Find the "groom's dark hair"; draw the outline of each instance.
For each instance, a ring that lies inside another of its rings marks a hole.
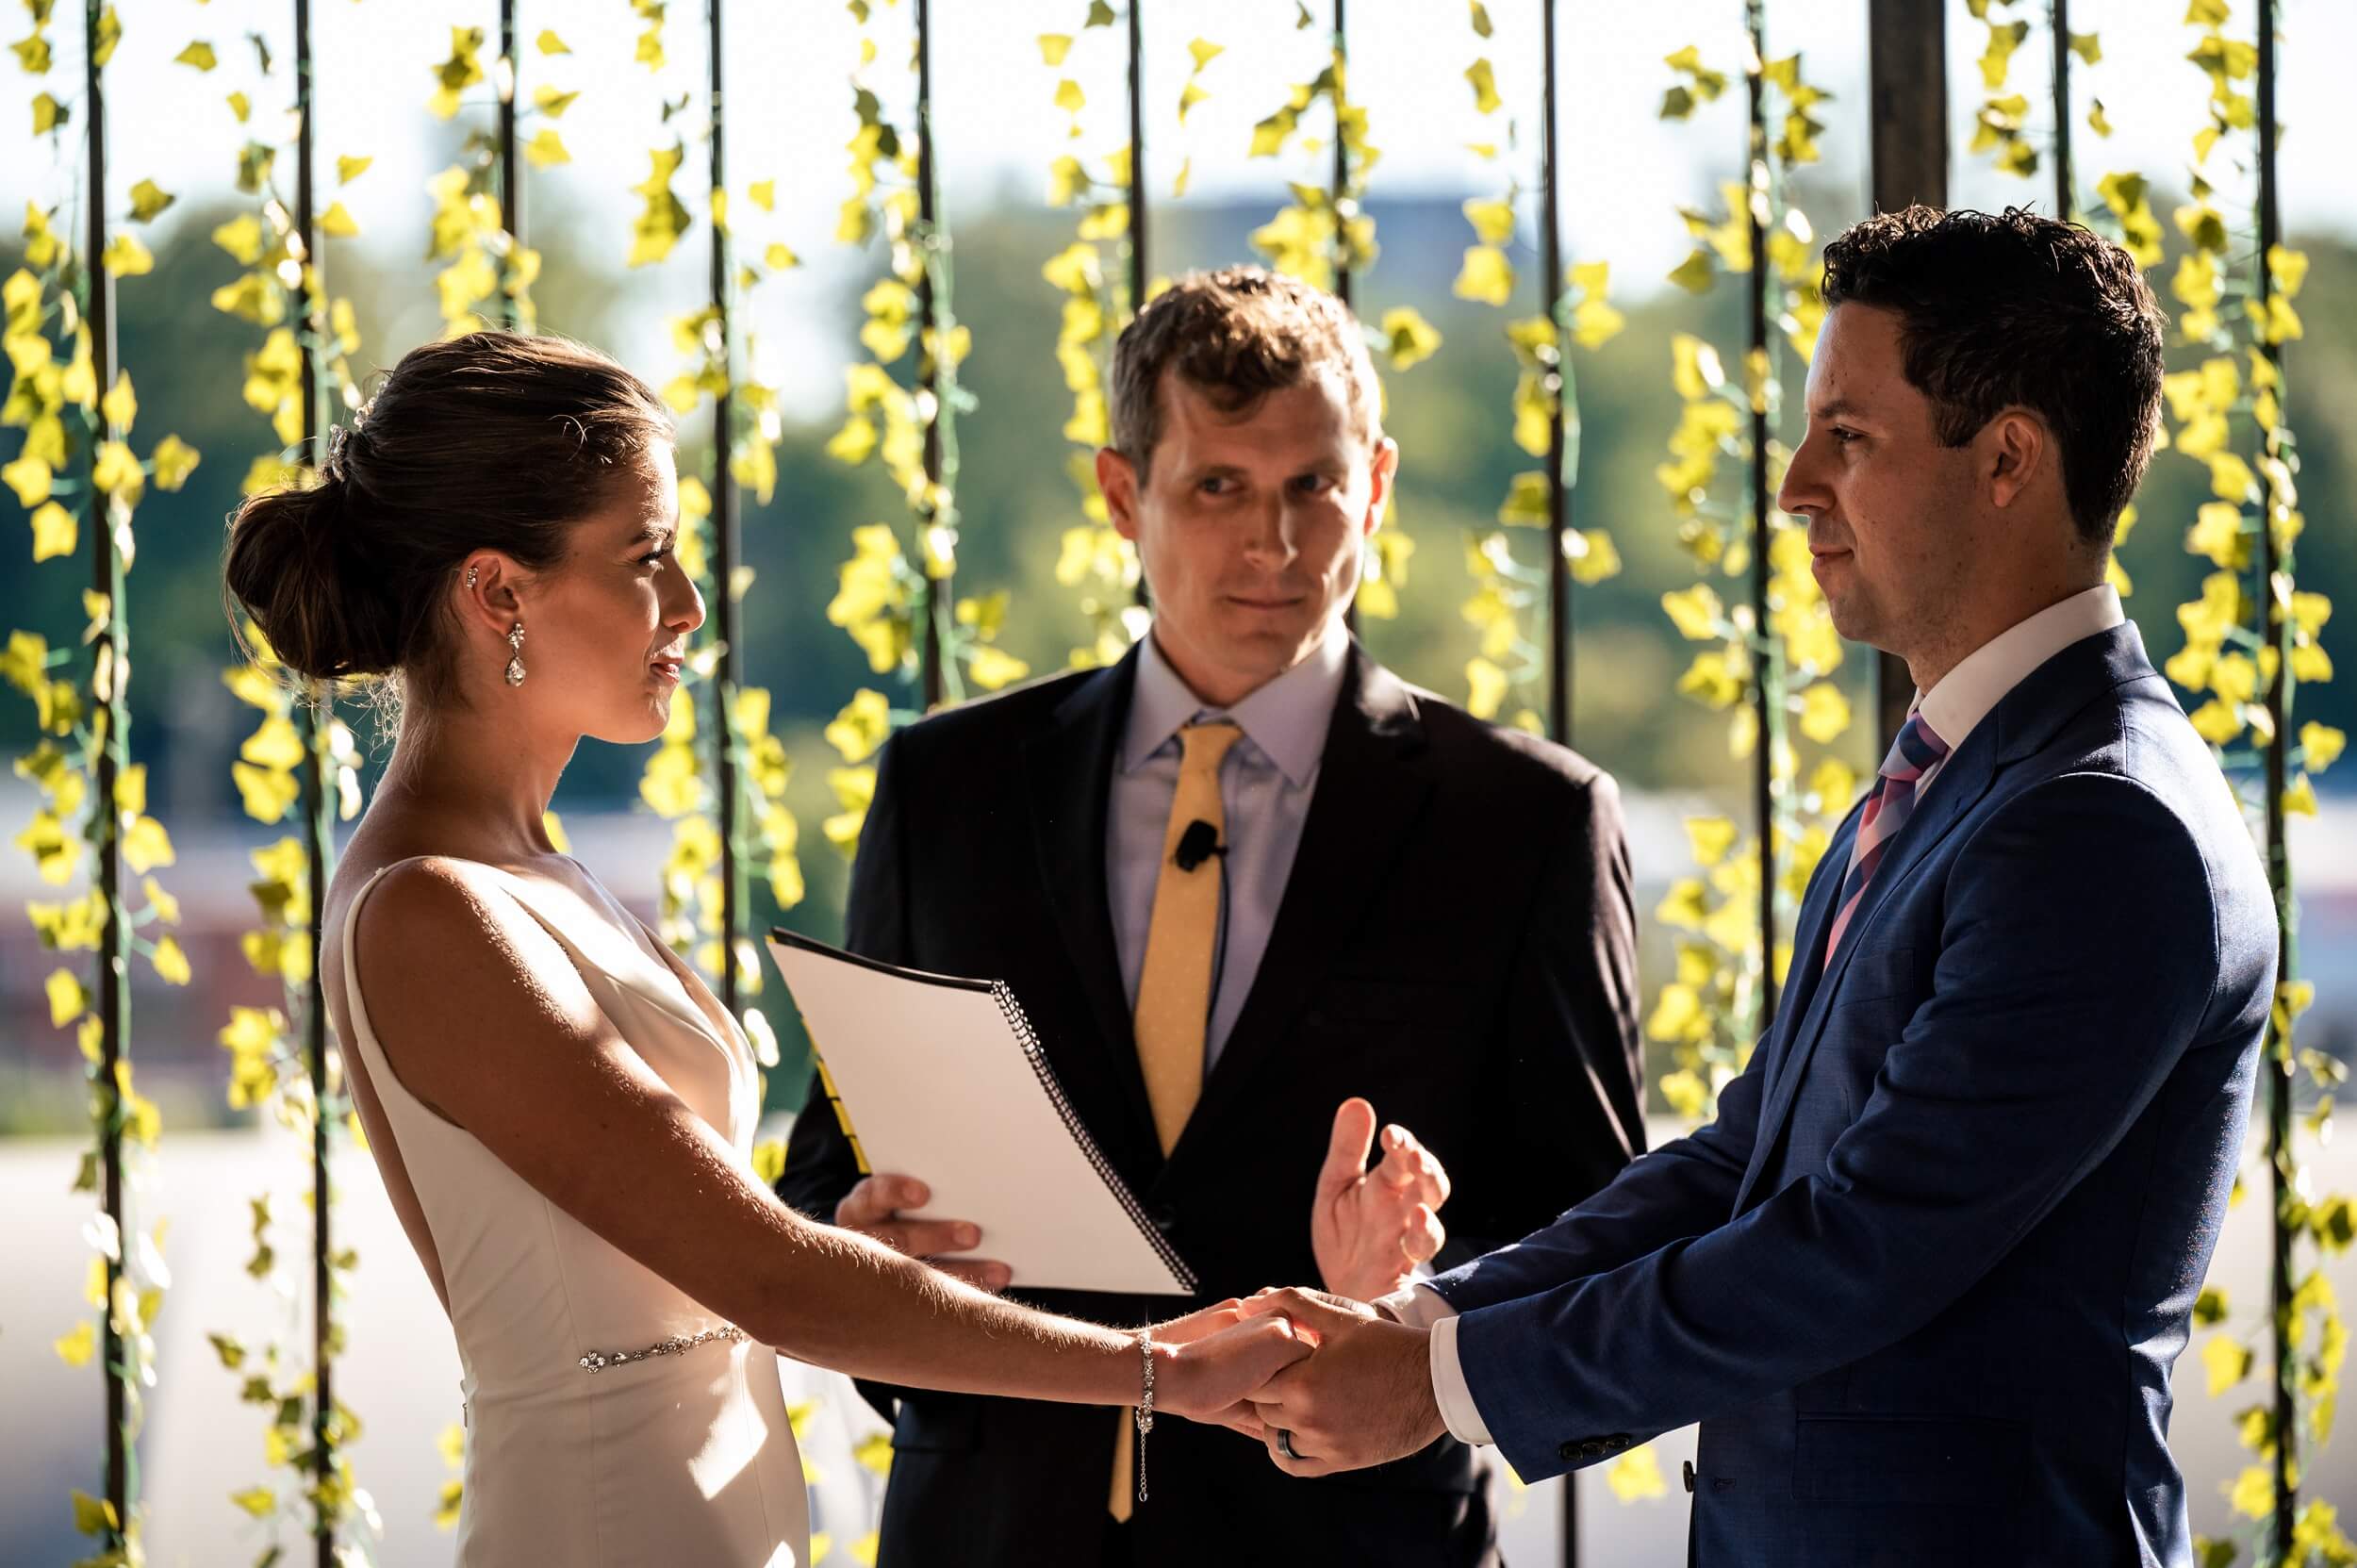
[[[2000,215],[1916,206],[1858,223],[1825,246],[1822,297],[1828,308],[1850,303],[1891,310],[1899,317],[1904,377],[1935,404],[1938,438],[1960,447],[2006,407],[2027,407],[2054,433],[2068,503],[2083,540],[2106,547],[2151,459],[2162,390],[2164,315],[2138,267],[2125,249],[2082,227],[2010,207]]]

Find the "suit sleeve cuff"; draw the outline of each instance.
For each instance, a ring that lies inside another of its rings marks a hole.
[[[1452,1310],[1431,1325],[1429,1339],[1430,1366],[1436,1401],[1449,1433],[1464,1444],[1479,1446],[1491,1445],[1492,1439],[1471,1395],[1458,1355],[1457,1335],[1460,1320]]]

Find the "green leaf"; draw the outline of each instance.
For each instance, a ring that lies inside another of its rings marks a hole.
[[[1476,36],[1487,39],[1492,36],[1492,25],[1485,5],[1479,0],[1471,0],[1471,21],[1473,29]]]
[[[2193,1309],[2193,1322],[2198,1327],[2213,1327],[2224,1321],[2229,1312],[2228,1299],[2224,1291],[2217,1287],[2205,1285],[2200,1291]]]
[[[1116,19],[1114,11],[1107,0],[1093,0],[1083,27],[1112,26]]]
[[[1513,476],[1508,496],[1497,512],[1498,521],[1508,525],[1544,527],[1550,523],[1550,491],[1546,474],[1538,470],[1525,470]]]

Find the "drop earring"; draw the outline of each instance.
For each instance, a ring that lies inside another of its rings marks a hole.
[[[511,658],[505,668],[505,679],[510,687],[521,685],[527,672],[520,657],[524,635],[524,627],[519,619],[512,628],[506,639],[511,652]]]

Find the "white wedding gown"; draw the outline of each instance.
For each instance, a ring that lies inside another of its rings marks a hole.
[[[808,1513],[803,1473],[782,1393],[777,1358],[560,1211],[470,1135],[406,1093],[373,1035],[360,992],[352,935],[374,876],[346,912],[342,957],[351,1029],[439,1255],[462,1367],[467,1442],[456,1560],[463,1568],[621,1568],[643,1564],[695,1564],[701,1568],[793,1568],[807,1561]],[[660,963],[618,927],[569,911],[567,924],[532,884],[489,868],[565,949],[617,1031],[695,1113],[722,1133],[749,1167],[758,1107],[756,1067],[740,1030],[721,1039],[671,965]],[[613,1361],[666,1343],[696,1342],[643,1360]],[[372,976],[373,985],[434,982],[422,976]],[[597,1161],[603,1151],[585,1143],[578,1157]],[[610,1363],[593,1372],[583,1359],[603,1356]]]

